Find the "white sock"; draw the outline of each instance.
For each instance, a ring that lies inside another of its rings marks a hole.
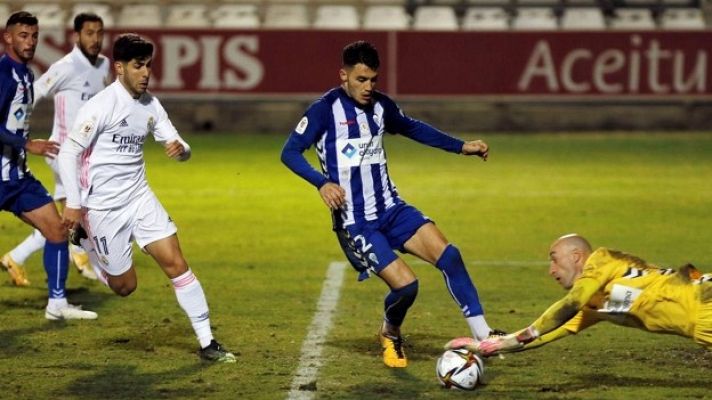
[[[479,341],[484,339],[488,337],[491,330],[486,321],[483,314],[471,317],[467,317],[466,320],[472,332],[474,338]]]
[[[42,235],[39,230],[35,229],[26,239],[12,250],[9,253],[11,258],[17,263],[21,265],[29,258],[31,254],[44,248],[46,239]]]
[[[189,268],[185,273],[170,280],[173,284],[177,299],[179,304],[189,318],[196,335],[200,344],[201,348],[207,347],[213,338],[210,325],[208,305],[202,287],[197,279]]]
[[[49,298],[48,301],[48,305],[47,307],[51,309],[56,310],[67,307],[68,303],[66,298]]]

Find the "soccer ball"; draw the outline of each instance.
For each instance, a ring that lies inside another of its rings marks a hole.
[[[449,389],[472,390],[481,382],[484,372],[484,364],[481,358],[475,354],[465,349],[446,350],[437,361],[436,366],[436,372],[438,380],[442,386]]]

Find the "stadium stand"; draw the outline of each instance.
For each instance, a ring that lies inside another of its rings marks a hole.
[[[561,30],[602,30],[606,29],[606,23],[605,18],[601,9],[594,7],[582,7],[578,8],[568,8],[564,9],[560,22]]]
[[[0,18],[6,19],[11,12],[23,9],[36,13],[46,29],[72,25],[73,16],[83,11],[94,12],[103,17],[106,28],[159,28],[163,27],[176,28],[301,29],[429,30],[433,31],[520,30],[634,30],[638,29],[693,30],[707,29],[712,19],[712,1],[698,0],[202,0],[84,0],[10,0],[0,2]]]
[[[443,31],[451,31],[458,30],[458,22],[453,8],[449,6],[421,6],[416,9],[414,18],[413,29],[418,30]]]
[[[647,8],[620,8],[615,10],[614,14],[610,21],[610,28],[616,30],[654,29],[657,27],[652,16],[651,10]]]
[[[10,6],[7,4],[0,4],[0,21],[3,21],[3,25],[6,22],[9,17],[11,13],[10,10]]]
[[[500,31],[509,29],[509,15],[503,7],[468,7],[464,15],[462,22],[462,30],[468,31],[479,30],[495,30]]]
[[[23,9],[37,16],[43,28],[56,28],[65,27],[66,19],[66,11],[62,8],[60,4],[46,3],[29,3],[23,7]]]
[[[80,13],[85,12],[95,13],[101,17],[104,23],[104,28],[112,28],[115,24],[114,16],[112,12],[110,4],[94,3],[77,3],[72,6],[70,15],[67,19],[67,26],[73,26],[73,17]]]
[[[363,28],[367,30],[405,30],[409,28],[411,19],[403,6],[390,4],[381,4],[377,5],[372,5],[367,7],[364,12],[363,23]]]
[[[313,27],[319,29],[353,30],[359,29],[360,25],[358,12],[354,6],[345,4],[341,5],[330,5],[319,5],[316,11]]]
[[[675,30],[698,30],[705,29],[705,22],[701,10],[692,8],[670,8],[665,10],[664,10],[660,17],[660,26],[662,29]]]
[[[182,27],[191,28],[202,28],[211,26],[211,23],[207,15],[207,6],[203,4],[174,4],[169,5],[167,15],[165,21],[165,27],[178,28]]]
[[[265,18],[263,26],[266,28],[287,29],[295,29],[306,28],[310,27],[307,8],[305,4],[301,3],[294,3],[292,4],[268,4],[265,13]]]
[[[163,26],[163,21],[160,6],[157,4],[128,4],[121,7],[117,21],[117,26],[125,28],[130,28],[147,27],[158,28]]]
[[[211,17],[213,21],[213,26],[217,28],[237,28],[250,29],[259,28],[260,26],[259,10],[256,4],[221,4],[211,12]]]
[[[512,28],[515,30],[557,30],[557,19],[552,8],[544,7],[519,7],[517,10],[517,14],[512,22]]]
[[[509,0],[464,0],[465,6],[488,7],[505,7],[510,5],[511,1]]]

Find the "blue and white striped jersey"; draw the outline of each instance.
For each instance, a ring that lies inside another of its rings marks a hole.
[[[444,133],[420,121],[405,116],[393,100],[379,92],[374,92],[371,105],[359,106],[340,86],[328,92],[309,107],[286,143],[282,155],[283,162],[296,173],[318,188],[327,182],[338,183],[346,191],[346,203],[337,217],[338,222],[343,226],[376,220],[389,208],[402,201],[399,197],[395,186],[388,173],[386,152],[383,146],[383,137],[385,132],[402,134],[422,143],[456,153],[461,151],[463,142]],[[308,164],[302,153],[313,145],[315,146],[322,170],[321,174]]]
[[[27,65],[16,61],[5,54],[0,59],[0,182],[19,180],[31,175],[26,163],[26,153],[24,147],[28,137],[29,129],[29,118],[32,110],[33,100],[33,90],[32,86],[34,79],[33,73]]]

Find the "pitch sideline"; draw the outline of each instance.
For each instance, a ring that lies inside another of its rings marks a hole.
[[[344,272],[347,265],[345,262],[330,262],[320,297],[317,303],[317,310],[308,329],[307,335],[302,345],[299,363],[293,378],[287,400],[306,400],[315,398],[315,381],[322,363],[321,356],[324,344],[332,325],[332,320],[337,307],[343,282]]]

